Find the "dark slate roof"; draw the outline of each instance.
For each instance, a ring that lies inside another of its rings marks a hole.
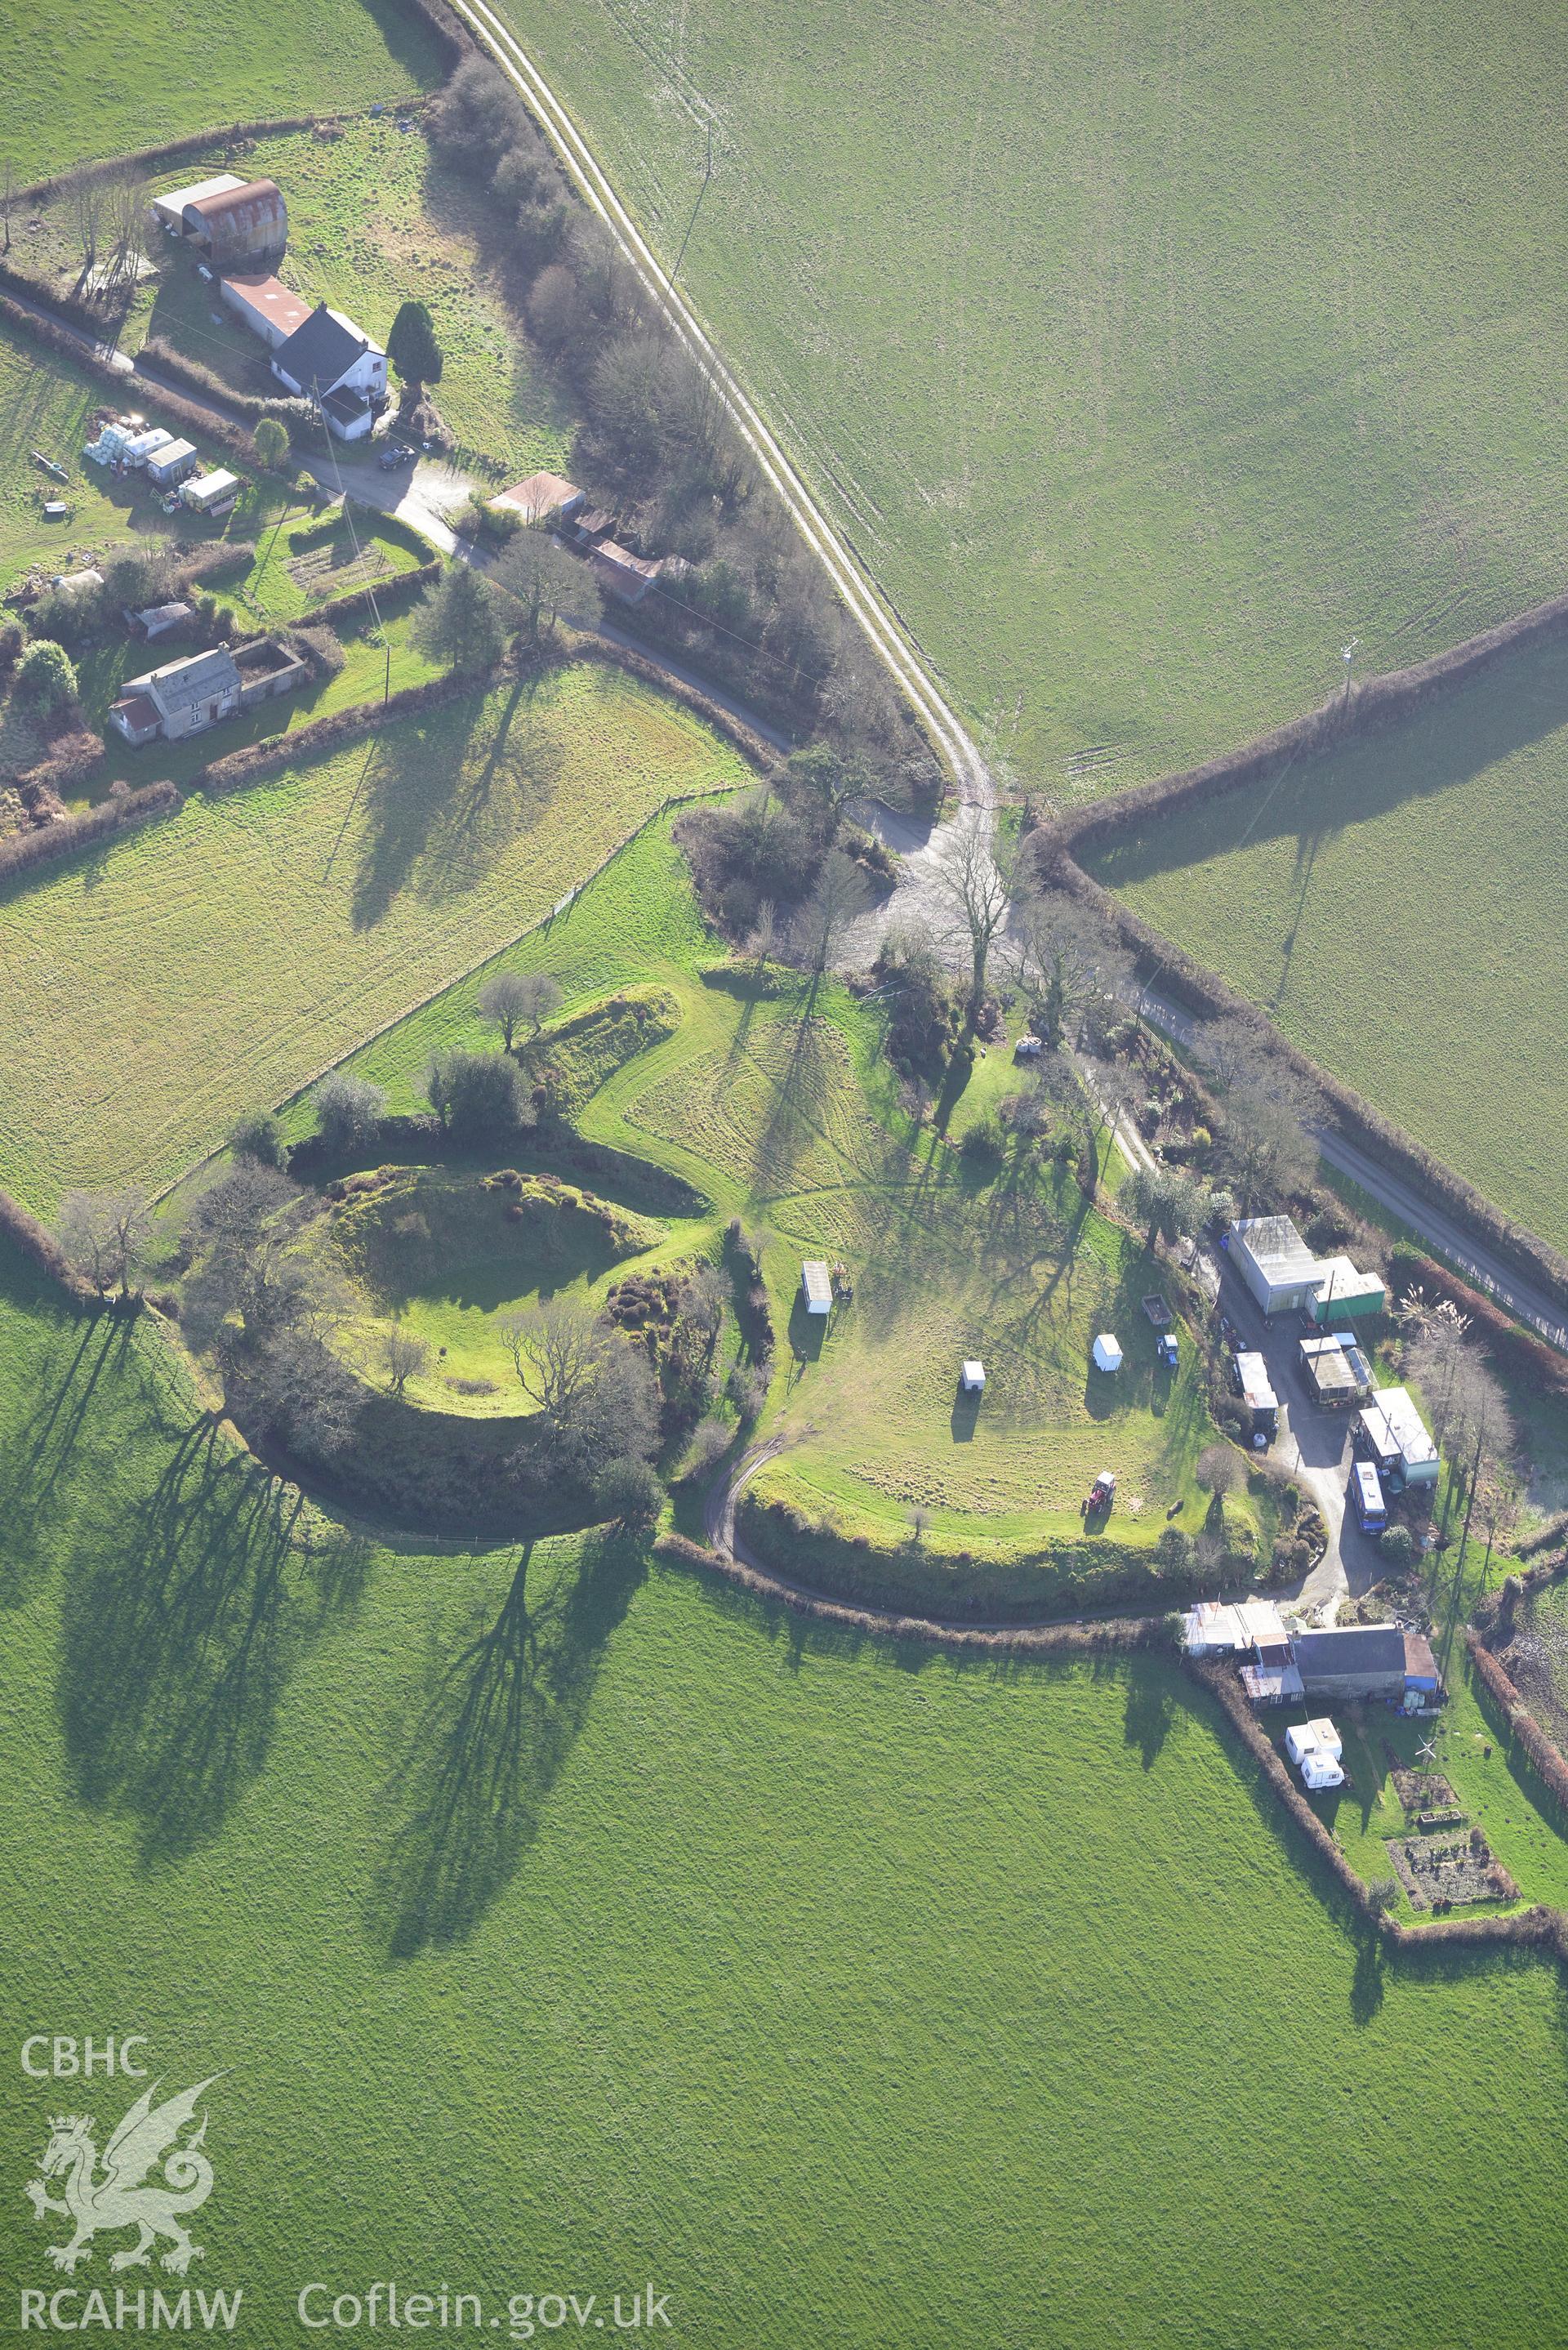
[[[1403,1677],[1405,1669],[1405,1637],[1399,1627],[1389,1625],[1347,1627],[1297,1634],[1294,1646],[1296,1661],[1305,1681],[1317,1676],[1370,1672]]]
[[[323,303],[274,353],[275,360],[296,382],[328,392],[369,347],[369,338]]]
[[[369,411],[369,401],[365,394],[342,387],[327,395],[321,403],[324,410],[346,424],[351,422]]]

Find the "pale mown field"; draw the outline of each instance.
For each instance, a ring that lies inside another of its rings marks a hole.
[[[459,702],[223,801],[192,797],[177,816],[50,873],[23,880],[0,897],[0,991],[8,1005],[6,1054],[0,1076],[0,1183],[46,1211],[71,1183],[171,1182],[246,1109],[271,1105],[375,1028],[526,929],[669,795],[741,783],[743,763],[680,708],[610,671],[585,666]]]
[[[502,0],[502,12],[557,85],[668,261],[680,250],[702,177],[711,113],[716,165],[683,261],[681,279],[964,707],[995,730],[1035,787],[1084,789],[1189,763],[1320,699],[1351,636],[1370,668],[1414,659],[1563,587],[1568,493],[1563,185],[1568,157],[1568,53],[1546,0],[1483,0],[1469,10],[1141,0],[1123,8],[1057,10],[1017,0],[940,12],[877,0],[582,7]]]

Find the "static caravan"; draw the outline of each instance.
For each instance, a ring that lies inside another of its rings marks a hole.
[[[218,469],[183,483],[180,494],[186,506],[195,513],[214,516],[225,512],[235,503],[243,484],[233,473],[223,469]]]
[[[825,1260],[804,1260],[802,1266],[802,1293],[806,1313],[815,1315],[826,1315],[830,1313],[833,1302],[833,1291],[829,1267]]]
[[[1350,1497],[1356,1519],[1363,1532],[1372,1534],[1380,1534],[1387,1525],[1387,1513],[1380,1478],[1370,1461],[1357,1461],[1353,1467],[1350,1482]]]

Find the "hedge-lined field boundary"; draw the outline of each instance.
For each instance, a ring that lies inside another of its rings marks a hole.
[[[1185,1669],[1212,1695],[1287,1814],[1305,1837],[1362,1922],[1391,1948],[1407,1953],[1467,1948],[1483,1950],[1526,1949],[1554,1959],[1568,1970],[1568,1914],[1542,1904],[1509,1916],[1438,1919],[1428,1926],[1411,1928],[1385,1913],[1293,1777],[1248,1700],[1233,1670],[1214,1661],[1189,1659]]]
[[[66,361],[111,393],[117,405],[122,404],[132,386],[139,404],[167,424],[177,425],[182,434],[206,442],[249,468],[255,468],[255,458],[250,437],[239,425],[187,399],[178,391],[144,378],[117,370],[99,348],[88,349],[65,325],[51,317],[38,317],[0,290],[0,320],[18,334]]]
[[[35,1265],[52,1280],[77,1304],[96,1305],[101,1301],[90,1284],[72,1267],[57,1241],[41,1222],[4,1190],[0,1188],[0,1235],[11,1241]]]
[[[289,765],[317,758],[388,723],[423,712],[483,689],[492,681],[490,676],[449,675],[398,692],[380,702],[358,702],[298,728],[244,745],[205,764],[191,777],[191,787],[219,796],[253,785]],[[305,616],[296,626],[302,627],[327,616],[318,612]]]
[[[753,1566],[671,1532],[656,1540],[653,1554],[664,1563],[717,1577],[758,1600],[788,1607],[792,1612],[829,1626],[874,1637],[919,1641],[950,1649],[1026,1657],[1162,1649],[1171,1647],[1170,1621],[1167,1616],[1116,1617],[1080,1623],[1066,1621],[995,1626],[964,1625],[932,1616],[877,1607],[829,1596],[782,1575]]]
[[[1302,756],[1407,717],[1434,694],[1468,681],[1494,660],[1568,630],[1568,597],[1566,592],[1420,662],[1364,679],[1301,716],[1194,768],[1116,793],[1062,814],[1052,829],[1075,857],[1081,848],[1097,847],[1161,818],[1245,788]]]
[[[560,630],[570,658],[594,661],[616,667],[688,707],[765,775],[772,775],[780,766],[784,754],[747,723],[702,689],[670,671],[654,657],[589,631],[566,628]]]
[[[1169,980],[1192,1011],[1208,1019],[1238,1014],[1267,1027],[1278,1054],[1324,1097],[1339,1130],[1464,1221],[1512,1264],[1568,1306],[1568,1259],[1542,1238],[1505,1216],[1487,1197],[1285,1037],[1256,1003],[1166,938],[1090,876],[1080,860],[1084,854],[1176,813],[1245,789],[1285,769],[1302,757],[1410,716],[1426,702],[1468,681],[1497,660],[1568,631],[1568,594],[1549,600],[1424,662],[1365,681],[1313,711],[1198,767],[1064,813],[1031,835],[1039,875],[1077,899],[1114,930],[1145,970]]]
[[[346,116],[299,115],[256,119],[184,134],[175,140],[85,162],[28,184],[14,192],[13,206],[36,205],[74,189],[135,173],[153,173],[165,164],[171,166],[212,148],[232,147],[244,140],[286,136],[311,130],[319,121],[351,119]]]
[[[1166,1613],[1198,1597],[1204,1579],[1195,1569],[1172,1573],[1163,1570],[1153,1547],[1098,1537],[1091,1544],[998,1544],[994,1554],[846,1534],[814,1520],[789,1500],[743,1485],[736,1496],[736,1524],[765,1561],[788,1578],[853,1606],[887,1606],[900,1613],[929,1614],[944,1622],[1036,1620],[1047,1613],[1121,1610],[1137,1614]],[[1270,1586],[1268,1562],[1254,1560],[1234,1569],[1260,1589]]]
[[[1391,1249],[1389,1265],[1392,1286],[1402,1293],[1417,1285],[1456,1305],[1482,1336],[1492,1358],[1510,1374],[1547,1392],[1568,1396],[1568,1360],[1542,1339],[1521,1328],[1501,1305],[1427,1253],[1400,1242]]]
[[[306,444],[317,451],[327,446],[310,401],[288,396],[260,396],[236,388],[213,369],[188,356],[161,336],[150,337],[136,356],[137,380],[146,380],[146,363],[212,401],[221,403],[253,425],[268,417],[285,424],[295,449]]]
[[[181,792],[171,781],[165,779],[109,798],[88,809],[0,840],[0,883],[36,866],[66,858],[99,842],[175,811],[183,804]]]
[[[1568,1520],[1546,1530],[1532,1547],[1538,1551],[1554,1543],[1554,1555],[1522,1571],[1511,1572],[1495,1599],[1484,1600],[1474,1621],[1465,1628],[1466,1648],[1480,1680],[1501,1713],[1509,1735],[1521,1748],[1533,1770],[1559,1805],[1568,1812],[1568,1758],[1532,1711],[1527,1700],[1490,1644],[1494,1638],[1506,1650],[1513,1636],[1519,1602],[1568,1578],[1568,1547],[1562,1547]]]
[[[1559,1804],[1568,1809],[1568,1762],[1552,1739],[1531,1711],[1521,1692],[1498,1658],[1491,1652],[1474,1626],[1465,1627],[1466,1648],[1481,1682],[1500,1708],[1511,1738],[1522,1750],[1534,1772]]]
[[[299,628],[322,622],[335,626],[339,621],[389,609],[400,609],[415,601],[440,578],[445,565],[438,556],[422,562],[409,571],[390,575],[385,579],[312,606],[290,624]]]

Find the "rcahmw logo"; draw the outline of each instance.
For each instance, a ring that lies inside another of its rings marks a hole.
[[[102,2146],[93,2116],[67,2111],[50,2116],[37,2174],[24,2188],[39,2222],[56,2216],[70,2224],[44,2250],[54,2267],[70,2276],[92,2259],[94,2237],[135,2230],[135,2241],[111,2251],[108,2265],[115,2273],[151,2264],[156,2248],[161,2267],[180,2278],[205,2254],[185,2224],[212,2195],[214,2173],[205,2147],[209,2116],[197,2109],[220,2074],[161,2100],[156,2079],[120,2115]],[[192,2324],[192,2293],[117,2288],[112,2294],[73,2287],[22,2290],[22,2327],[77,2331],[90,2327],[186,2330]],[[21,2067],[33,2079],[146,2078],[144,2035],[108,2036],[102,2041],[38,2033],[22,2043]],[[197,2293],[195,2323],[206,2330],[233,2328],[243,2295]]]

